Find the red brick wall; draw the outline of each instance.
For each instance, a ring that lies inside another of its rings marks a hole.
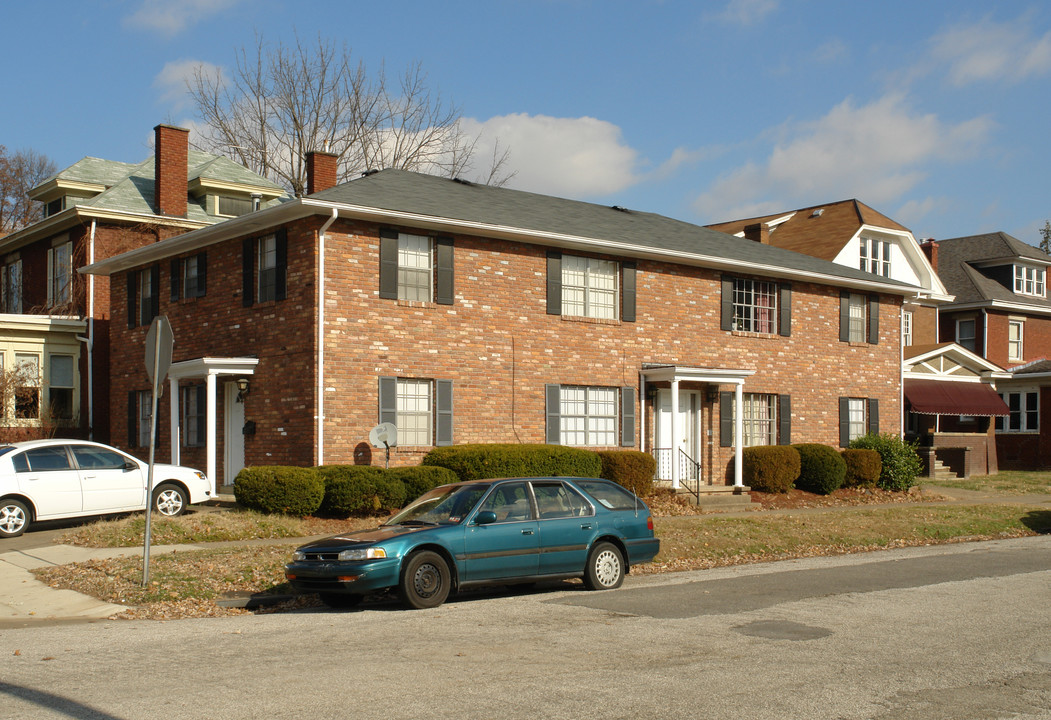
[[[455,304],[408,303],[378,298],[378,227],[340,220],[327,233],[325,303],[325,462],[383,461],[383,452],[367,448],[368,431],[378,422],[378,377],[391,376],[453,380],[455,442],[545,442],[544,385],[549,383],[638,387],[642,363],[756,370],[744,385],[747,392],[792,394],[793,440],[838,444],[838,398],[842,395],[879,398],[882,430],[898,432],[900,419],[900,298],[882,297],[878,345],[839,343],[839,289],[794,281],[791,338],[726,333],[720,329],[720,272],[644,261],[638,264],[637,322],[584,321],[546,314],[545,247],[463,236],[455,237]],[[207,356],[257,355],[260,360],[245,407],[247,419],[257,422],[257,434],[246,442],[246,464],[315,463],[315,234],[320,218],[289,225],[289,299],[265,307],[241,307],[241,239],[208,247],[208,296],[170,306],[166,261],[161,272],[161,310],[173,322],[176,361]],[[125,443],[127,390],[147,388],[141,349],[146,327],[128,330],[121,312],[112,325],[113,347],[128,347],[127,358],[113,356],[113,441]],[[723,477],[733,449],[719,447],[717,416],[708,405],[705,426],[712,431],[703,453],[710,472]],[[396,448],[391,464],[413,464],[430,448]],[[110,284],[114,308],[123,308],[126,284],[122,275]],[[167,391],[160,417],[167,418]]]
[[[157,125],[155,129],[155,210],[158,214],[185,218],[187,212],[188,142],[189,130],[165,125]]]

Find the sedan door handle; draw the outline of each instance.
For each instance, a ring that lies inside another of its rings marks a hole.
[[[524,535],[533,535],[534,531],[531,529],[524,529],[520,532]]]
[[[586,524],[581,524],[581,529],[584,530],[590,530],[593,526],[589,523],[584,523]]]

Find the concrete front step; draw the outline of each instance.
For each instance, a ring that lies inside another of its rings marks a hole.
[[[692,504],[706,510],[715,511],[733,511],[744,510],[759,504],[753,502],[747,488],[736,488],[732,486],[703,486],[699,496],[685,489],[680,489],[678,494],[684,497]]]

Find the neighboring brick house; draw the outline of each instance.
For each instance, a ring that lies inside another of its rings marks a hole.
[[[903,351],[902,368],[905,415],[901,432],[920,441],[928,474],[937,470],[939,460],[963,476],[996,472],[998,465],[991,418],[1007,415],[1007,408],[994,394],[995,382],[1005,376],[1002,369],[951,343],[939,343],[938,320],[940,308],[954,299],[935,271],[929,245],[920,245],[909,229],[857,200],[851,199],[758,217],[715,224],[708,227],[765,244],[810,255],[920,287],[919,293],[903,302],[901,319]]]
[[[391,464],[414,464],[434,445],[484,442],[555,443],[594,448],[636,448],[658,455],[661,479],[715,489],[740,488],[742,444],[814,441],[836,446],[869,429],[897,430],[901,421],[901,304],[921,290],[905,283],[655,215],[395,170],[379,171],[334,187],[334,157],[315,153],[313,194],[96,263],[84,272],[111,277],[111,305],[128,320],[111,324],[112,343],[130,349],[112,360],[112,438],[130,448],[150,439],[138,408],[150,399],[140,351],[151,317],[134,303],[142,278],[160,277],[162,291],[156,312],[168,316],[176,338],[170,390],[160,401],[172,430],[161,434],[161,454],[205,468],[212,479],[228,485],[243,464],[384,463],[383,452],[368,445],[369,431],[382,420],[396,423],[400,437]],[[168,268],[203,254],[210,269],[207,292],[192,298],[167,292]]]
[[[956,299],[941,310],[939,327],[942,340],[956,342],[991,362],[1004,367],[1010,375],[997,383],[998,390],[1010,409],[1010,414],[996,422],[996,439],[1002,467],[1010,469],[1030,469],[1051,467],[1051,427],[1044,421],[1051,409],[1051,306],[1046,287],[1046,272],[1051,263],[1051,256],[1003,232],[998,232],[931,242],[937,260],[937,271]]]
[[[77,275],[74,269],[174,235],[210,225],[253,209],[253,193],[264,206],[285,194],[279,187],[225,158],[188,150],[188,130],[159,124],[155,129],[156,156],[135,165],[87,157],[40,183],[29,196],[45,205],[42,220],[0,239],[0,368],[20,368],[17,388],[3,401],[4,432],[9,436],[33,436],[53,431],[106,441],[109,437],[109,278]]]

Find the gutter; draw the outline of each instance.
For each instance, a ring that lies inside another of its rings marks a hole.
[[[317,361],[317,466],[324,465],[324,340],[325,312],[325,248],[326,232],[339,216],[339,209],[333,207],[330,216],[318,231],[319,249],[318,284]]]
[[[93,414],[94,396],[93,348],[94,342],[94,303],[95,277],[91,275],[88,279],[88,290],[87,297],[88,301],[87,314],[88,332],[87,337],[81,336],[76,336],[77,340],[85,344],[87,356],[87,376],[88,404],[87,412],[88,430],[88,440],[94,440]],[[96,223],[93,219],[89,233],[88,258],[89,263],[94,262]]]

